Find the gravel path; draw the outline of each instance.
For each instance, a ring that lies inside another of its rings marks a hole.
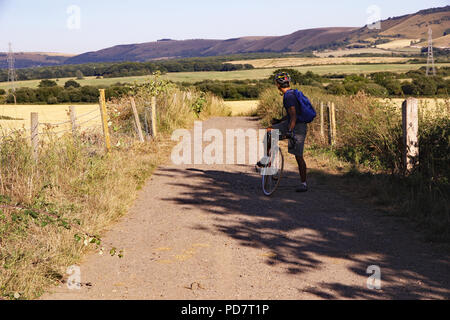
[[[260,187],[260,176],[255,173],[252,166],[214,165],[179,166],[169,165],[160,168],[148,182],[130,212],[104,236],[104,240],[125,249],[125,257],[121,259],[95,254],[89,255],[81,265],[82,282],[90,284],[79,290],[70,290],[62,286],[45,295],[43,299],[450,299],[450,265],[449,253],[431,244],[425,242],[404,223],[348,199],[317,179],[310,179],[311,192],[298,195],[293,188],[298,179],[293,166],[288,163],[286,176],[279,191],[271,198],[263,197]],[[204,123],[204,128],[241,128],[256,127],[258,123],[251,118],[215,118]],[[382,290],[367,290],[367,267],[375,264],[381,267]]]

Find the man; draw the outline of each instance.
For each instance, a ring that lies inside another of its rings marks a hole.
[[[307,166],[303,156],[304,150],[304,146],[307,134],[307,124],[298,121],[298,116],[301,111],[301,107],[295,93],[291,88],[291,79],[288,73],[281,73],[276,75],[275,79],[275,83],[282,96],[283,94],[283,103],[284,107],[287,112],[287,117],[283,118],[278,124],[274,124],[268,131],[269,133],[273,130],[279,130],[280,134],[290,139],[289,140],[289,153],[295,156],[297,162],[301,180],[301,184],[296,189],[297,192],[308,192],[307,179]],[[268,163],[269,159],[264,159],[257,163],[257,167],[264,167],[264,163]],[[270,142],[268,145],[270,151]]]

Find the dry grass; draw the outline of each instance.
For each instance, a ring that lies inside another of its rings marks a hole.
[[[15,299],[32,299],[40,296],[49,286],[61,283],[64,279],[67,267],[77,263],[87,251],[105,249],[105,255],[113,247],[120,249],[121,243],[107,244],[102,242],[98,248],[95,244],[85,245],[83,239],[76,241],[77,236],[98,238],[102,231],[126,213],[141,188],[154,169],[168,158],[173,143],[169,138],[172,130],[181,127],[189,127],[194,120],[216,115],[222,116],[229,114],[221,99],[194,91],[183,99],[183,93],[164,83],[152,84],[137,89],[136,100],[143,121],[143,110],[150,100],[150,94],[159,93],[157,106],[159,137],[150,143],[138,143],[135,136],[128,98],[108,103],[113,146],[111,154],[105,154],[101,132],[94,130],[84,131],[76,139],[69,134],[59,137],[49,133],[47,139],[41,141],[38,163],[33,160],[28,140],[23,133],[18,132],[0,142],[0,205],[27,207],[27,211],[10,207],[0,207],[0,298]],[[82,228],[89,236],[77,229]]]
[[[25,129],[28,133],[30,129],[30,124],[31,112],[37,112],[39,115],[39,122],[52,125],[70,120],[69,113],[69,105],[0,105],[0,115],[22,120],[0,120],[0,129],[4,134],[11,130]],[[81,128],[84,129],[97,125],[101,125],[99,118],[100,116],[99,105],[75,105],[76,112]],[[54,127],[55,131],[71,130],[70,122],[66,124]],[[91,121],[87,121],[95,117],[97,119]]]
[[[437,38],[434,38],[433,41],[433,45],[434,47],[445,48],[450,48],[450,34],[446,34],[448,35]],[[428,46],[428,41],[424,41],[417,45],[417,46],[426,47]]]
[[[450,171],[448,166],[450,153],[448,145],[450,100],[435,100],[426,99],[420,104],[419,115],[419,134],[420,156],[416,170],[408,178],[403,177],[404,167],[402,155],[403,146],[401,112],[397,100],[385,101],[360,93],[355,96],[333,96],[315,88],[302,87],[319,111],[319,102],[333,101],[336,105],[337,143],[332,149],[328,144],[327,118],[325,115],[325,138],[320,137],[320,120],[309,125],[308,143],[313,146],[313,155],[347,162],[346,166],[338,165],[350,178],[351,186],[385,209],[395,214],[404,215],[414,219],[432,241],[450,242],[450,214],[448,204]],[[283,111],[282,100],[276,90],[270,89],[261,94],[258,113],[262,120],[263,125],[268,125],[272,118],[281,118]],[[362,189],[358,184],[365,185]]]
[[[419,101],[419,109],[422,115],[427,118],[444,117],[450,117],[450,99],[446,99],[420,98]],[[385,104],[393,104],[396,108],[399,113],[401,112],[401,108],[403,103],[405,99],[399,98],[392,99],[380,99],[381,102]]]
[[[388,52],[386,51],[381,49],[375,48],[356,48],[352,49],[345,49],[333,50],[329,50],[318,52],[314,52],[315,56],[323,58],[328,58],[329,56],[340,57],[341,57],[352,54],[385,54]],[[370,41],[370,38],[366,40]],[[375,39],[372,40],[375,41]]]
[[[230,63],[237,64],[250,64],[257,68],[274,68],[293,67],[309,65],[328,65],[351,64],[363,64],[386,63],[400,63],[404,62],[408,60],[408,58],[390,57],[341,57],[329,58],[326,57],[322,58],[287,58],[265,59],[246,60],[240,61],[234,61]]]
[[[258,105],[259,101],[257,100],[244,100],[240,101],[226,101],[225,104],[230,110],[231,108],[232,116],[241,116],[246,115],[244,116],[250,115],[256,112]]]
[[[395,40],[390,42],[378,45],[377,44],[377,48],[384,49],[397,49],[401,48],[410,47],[411,46],[411,42],[421,40],[419,39],[398,39],[400,40]]]

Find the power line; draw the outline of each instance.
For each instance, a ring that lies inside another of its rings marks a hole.
[[[7,58],[8,64],[8,81],[10,84],[11,91],[13,95],[14,99],[14,104],[16,104],[16,84],[15,84],[17,77],[15,67],[15,59],[14,54],[12,49],[12,45],[13,44],[9,43],[9,49]]]
[[[426,75],[429,76],[430,74],[431,69],[432,71],[433,76],[436,76],[436,71],[434,61],[433,45],[432,34],[432,30],[430,27],[428,33],[429,34],[428,45],[428,49],[427,66]]]

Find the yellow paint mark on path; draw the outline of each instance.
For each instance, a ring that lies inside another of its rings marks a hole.
[[[269,252],[261,254],[261,256],[265,257],[269,257],[272,258],[277,256],[277,254],[272,252]]]

